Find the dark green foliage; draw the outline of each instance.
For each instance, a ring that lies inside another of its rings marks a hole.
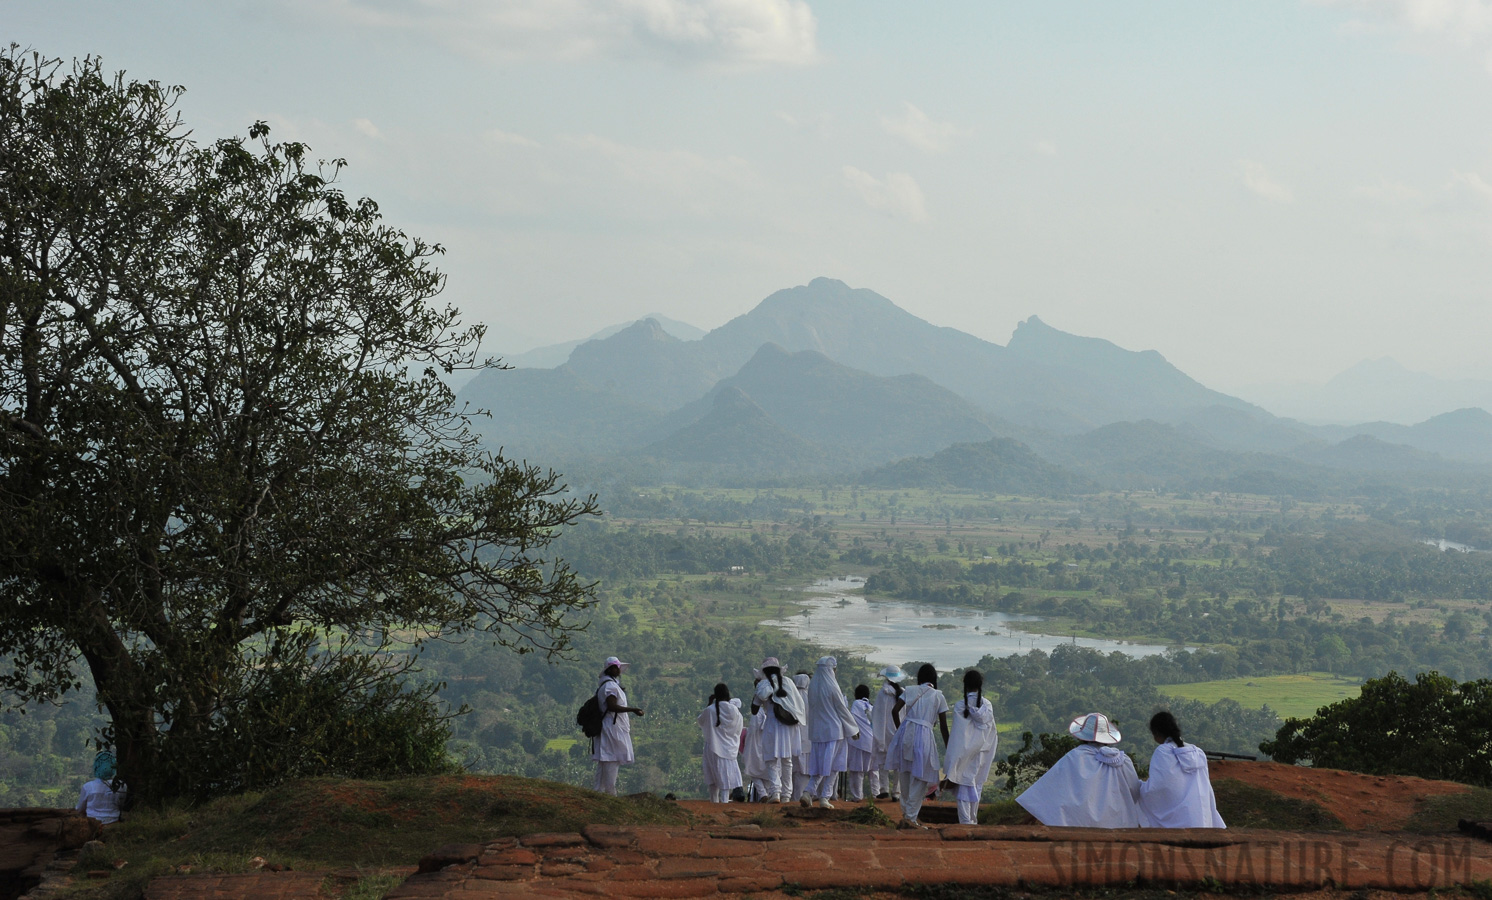
[[[1297,763],[1376,774],[1402,774],[1492,787],[1492,680],[1484,679],[1460,684],[1436,672],[1420,673],[1412,683],[1394,672],[1382,677],[1364,683],[1360,696],[1329,705],[1309,719],[1288,719],[1273,740],[1261,743],[1260,749],[1280,762]]]
[[[1022,744],[1020,748],[1010,751],[1006,757],[997,763],[992,773],[995,778],[1005,777],[1004,790],[1014,791],[1023,778],[1049,769],[1068,752],[1078,746],[1079,741],[1067,734],[1041,733],[1038,738],[1030,731],[1024,731],[1022,737]]]

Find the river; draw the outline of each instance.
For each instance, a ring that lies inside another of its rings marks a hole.
[[[1048,652],[1062,644],[1075,644],[1108,652],[1115,650],[1137,657],[1163,653],[1168,646],[1099,639],[1045,635],[1029,629],[1042,618],[960,607],[868,598],[862,594],[865,578],[852,577],[840,579],[822,579],[804,588],[805,598],[794,602],[795,612],[784,618],[763,622],[820,646],[859,653],[874,663],[899,665],[909,661],[930,661],[945,670],[973,665],[986,655],[1000,657],[1040,649]]]

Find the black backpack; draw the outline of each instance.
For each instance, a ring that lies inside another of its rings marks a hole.
[[[784,725],[793,726],[800,724],[798,718],[790,711],[783,706],[774,702],[772,705],[775,718],[780,723]]]
[[[576,715],[576,723],[581,729],[584,735],[589,738],[596,738],[602,733],[604,714],[597,696],[593,694],[580,708]]]

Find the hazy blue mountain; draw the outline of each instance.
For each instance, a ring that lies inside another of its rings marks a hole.
[[[711,409],[704,416],[641,450],[641,454],[671,461],[736,467],[749,472],[796,472],[824,467],[824,452],[809,442],[785,430],[739,388],[728,387],[712,393]]]
[[[697,340],[705,335],[706,331],[689,324],[655,313],[651,313],[632,320],[604,328],[585,338],[537,347],[526,351],[502,354],[504,364],[519,368],[553,368],[564,364],[576,347],[589,341],[605,339],[632,325],[647,319],[653,319],[669,335],[683,341]]]
[[[640,445],[651,436],[663,416],[656,411],[640,406],[617,394],[597,388],[565,369],[519,369],[515,370],[488,370],[479,374],[457,394],[457,404],[490,411],[491,415],[474,418],[473,424],[491,450],[503,446],[509,456],[564,460],[586,455],[612,453]]]
[[[1492,464],[1492,414],[1480,408],[1467,408],[1444,413],[1410,426],[1405,426],[1387,422],[1374,422],[1337,429],[1318,429],[1334,436],[1347,435],[1368,435],[1388,443],[1405,445],[1452,460]]]
[[[1317,430],[1288,420],[1282,420],[1261,411],[1222,406],[1213,406],[1185,414],[1175,423],[1179,433],[1214,447],[1235,450],[1274,453],[1287,453],[1296,449],[1321,442],[1322,437]]]
[[[1018,441],[1006,438],[997,438],[986,442],[956,444],[928,457],[915,457],[899,460],[861,475],[857,481],[866,486],[888,488],[963,489],[997,493],[1048,496],[1062,496],[1095,491],[1099,488],[1093,481],[1049,463]]]
[[[634,403],[664,411],[672,410],[703,395],[725,374],[710,364],[708,356],[697,352],[698,342],[684,342],[668,334],[656,320],[646,319],[633,324],[604,339],[586,342],[576,348],[562,368],[595,386],[625,396]]]
[[[930,453],[957,442],[986,440],[994,436],[999,422],[964,399],[918,375],[880,377],[843,365],[816,351],[789,352],[774,343],[764,344],[736,374],[719,382],[705,397],[669,415],[667,423],[681,425],[703,417],[721,391],[738,390],[745,393],[785,430],[825,448],[844,467],[871,465],[905,456]]]
[[[1434,472],[1463,467],[1430,452],[1403,444],[1390,443],[1368,434],[1361,434],[1335,444],[1303,450],[1297,454],[1302,459],[1340,469],[1388,473],[1399,472]]]
[[[1409,369],[1392,359],[1386,358],[1361,361],[1322,384],[1300,383],[1250,386],[1243,391],[1248,397],[1276,414],[1312,423],[1350,426],[1354,423],[1389,423],[1403,425],[1420,422],[1447,412],[1469,407],[1492,408],[1492,381],[1475,379],[1445,379]]]

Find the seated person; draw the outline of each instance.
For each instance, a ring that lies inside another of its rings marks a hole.
[[[1178,722],[1169,711],[1160,711],[1152,717],[1148,726],[1157,745],[1151,759],[1148,780],[1141,784],[1139,805],[1142,827],[1193,828],[1226,828],[1217,809],[1205,752],[1197,746],[1183,743]]]
[[[101,751],[95,755],[93,766],[94,778],[83,786],[76,810],[106,826],[120,820],[120,811],[127,794],[127,786],[116,780],[116,759],[111,751]]]
[[[1016,799],[1038,821],[1044,825],[1107,828],[1138,827],[1140,819],[1138,804],[1140,785],[1133,762],[1114,746],[1122,737],[1102,713],[1091,713],[1073,720],[1068,731],[1082,743],[1069,752]]]

